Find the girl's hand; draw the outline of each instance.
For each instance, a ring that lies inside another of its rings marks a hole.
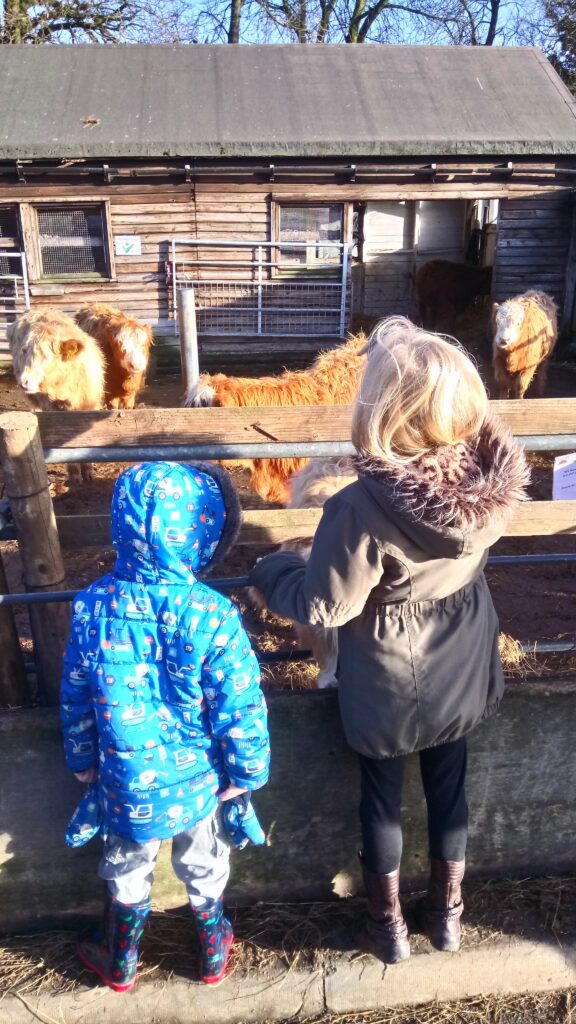
[[[95,767],[93,767],[78,773],[73,773],[75,778],[79,781],[86,784],[92,783],[96,781],[98,777],[98,769]]]
[[[218,798],[218,802],[221,803],[225,802],[237,796],[241,795],[247,791],[247,787],[240,787],[232,785],[219,794]]]

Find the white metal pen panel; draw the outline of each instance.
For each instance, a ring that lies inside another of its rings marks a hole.
[[[349,246],[334,242],[285,243],[174,239],[171,244],[171,259],[168,269],[173,311],[175,316],[177,290],[194,286],[198,334],[209,335],[284,336],[344,336],[348,327],[349,313]],[[293,265],[287,257],[297,252]],[[322,265],[317,257],[321,247]]]
[[[14,321],[17,316],[30,308],[30,301],[26,257],[23,252],[16,252],[0,249],[0,361],[4,362],[8,360],[10,356],[8,343],[6,335],[8,325]]]

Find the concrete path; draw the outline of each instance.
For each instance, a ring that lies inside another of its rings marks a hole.
[[[342,1013],[388,1007],[416,1005],[433,1001],[445,1002],[483,994],[523,994],[558,990],[576,986],[576,942],[536,941],[510,938],[462,950],[459,954],[423,953],[389,969],[370,957],[345,955],[329,966],[317,971],[280,970],[246,975],[235,974],[216,989],[175,978],[165,983],[139,982],[130,994],[118,995],[105,988],[83,988],[67,994],[7,995],[0,1001],[1,1024],[149,1024],[248,1024],[311,1017],[325,1013]]]

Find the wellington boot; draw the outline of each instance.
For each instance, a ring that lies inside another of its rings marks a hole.
[[[76,948],[77,956],[90,970],[94,971],[107,986],[118,992],[124,992],[133,988],[136,978],[139,946],[144,928],[150,909],[150,900],[134,905],[123,904],[111,897],[106,909],[102,941],[82,940]]]
[[[210,985],[220,984],[224,977],[234,936],[230,921],[223,914],[223,899],[214,900],[208,900],[200,907],[192,907],[201,946],[201,958],[200,975],[203,982]]]

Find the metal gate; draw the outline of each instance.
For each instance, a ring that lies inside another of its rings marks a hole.
[[[331,242],[244,242],[217,240],[172,239],[171,258],[168,269],[173,315],[176,319],[176,302],[178,289],[194,287],[198,334],[207,335],[268,336],[345,336],[349,312],[348,303],[349,245]]]
[[[9,354],[9,349],[6,334],[8,325],[14,321],[17,316],[30,308],[29,288],[26,257],[23,252],[7,251],[0,249],[0,359],[6,359]]]

